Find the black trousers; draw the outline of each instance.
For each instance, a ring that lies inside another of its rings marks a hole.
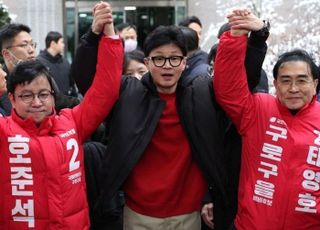
[[[213,229],[209,228],[202,220],[201,230],[211,230]],[[234,224],[232,222],[231,226],[226,230],[237,230]]]
[[[229,229],[230,230],[237,230],[234,224],[232,224]]]

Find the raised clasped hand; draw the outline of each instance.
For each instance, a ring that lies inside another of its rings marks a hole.
[[[92,33],[100,34],[102,32],[109,36],[114,35],[113,21],[112,14],[112,8],[110,4],[106,2],[101,1],[94,6],[93,11],[93,12]]]
[[[233,12],[227,16],[231,29],[231,34],[234,36],[240,36],[248,34],[251,31],[256,31],[260,30],[263,26],[264,24],[262,20],[260,19],[249,10],[247,9],[235,9],[237,10],[233,10]]]

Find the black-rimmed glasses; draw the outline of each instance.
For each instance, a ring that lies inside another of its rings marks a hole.
[[[18,96],[23,102],[28,104],[32,102],[35,98],[36,97],[42,102],[46,102],[49,98],[50,97],[54,94],[53,91],[47,90],[43,90],[38,93],[34,93],[30,91],[24,92]]]
[[[172,56],[168,57],[160,56],[152,56],[154,57],[149,57],[146,59],[152,60],[153,64],[157,67],[163,67],[165,64],[168,59],[170,65],[173,67],[178,67],[181,63],[184,58],[183,56]]]
[[[35,42],[31,42],[29,43],[25,43],[17,45],[14,45],[6,47],[8,49],[16,47],[20,47],[24,49],[26,49],[31,48],[36,49],[37,45],[37,43]]]

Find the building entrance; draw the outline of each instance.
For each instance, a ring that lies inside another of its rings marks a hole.
[[[115,25],[124,22],[133,24],[137,27],[138,37],[138,45],[142,47],[145,38],[153,29],[160,25],[175,25],[185,17],[186,11],[185,1],[143,1],[108,1],[112,4],[113,8],[114,21]],[[66,4],[66,32],[68,40],[68,49],[71,60],[74,55],[75,48],[82,35],[90,28],[93,18],[91,13],[91,9],[93,5],[93,2],[87,1],[86,2],[80,1],[77,7],[74,5],[74,1],[67,1]],[[78,18],[74,18],[77,13]]]

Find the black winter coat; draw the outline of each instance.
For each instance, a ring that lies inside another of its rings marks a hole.
[[[203,51],[199,49],[192,54],[192,55],[187,58],[187,65],[186,69],[182,72],[182,77],[185,76],[211,76],[211,67],[208,63],[208,54]]]
[[[74,83],[73,79],[69,77],[70,71],[70,65],[68,61],[60,54],[55,55],[57,56],[53,56],[46,50],[42,50],[38,56],[37,58],[49,69],[49,72],[54,79],[57,84],[60,91],[65,95],[69,95],[69,93],[74,84]]]

